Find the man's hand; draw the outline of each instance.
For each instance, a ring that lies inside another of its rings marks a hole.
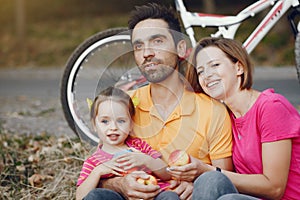
[[[172,180],[171,179],[169,188],[176,193],[177,193],[180,198],[180,199],[185,200],[190,200],[192,196],[193,188],[193,183],[191,182],[181,181],[179,182],[175,180]]]
[[[128,199],[153,199],[160,191],[160,187],[157,185],[144,185],[137,182],[137,179],[140,178],[146,179],[149,178],[149,175],[142,171],[137,171],[127,175],[124,177],[120,178],[120,182],[118,182],[120,189],[120,191],[125,198]]]

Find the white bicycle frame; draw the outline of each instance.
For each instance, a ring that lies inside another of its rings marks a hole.
[[[210,27],[218,27],[217,33],[211,34],[212,37],[221,37],[234,39],[236,32],[243,21],[250,17],[254,17],[258,13],[269,7],[273,7],[271,9],[259,24],[256,28],[248,37],[243,43],[244,46],[249,53],[253,52],[252,51],[262,39],[276,23],[286,12],[289,8],[299,6],[299,0],[259,0],[244,9],[236,15],[230,16],[220,15],[216,15],[201,13],[190,12],[186,10],[183,0],[175,0],[176,8],[180,15],[182,22],[187,33],[190,39],[192,46],[196,46],[196,40],[194,36],[193,26]],[[300,27],[298,26],[298,32]]]

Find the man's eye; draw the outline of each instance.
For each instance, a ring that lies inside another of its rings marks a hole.
[[[156,45],[160,45],[165,41],[161,40],[163,39],[157,38],[151,42],[153,43],[151,44]]]
[[[159,44],[163,43],[163,40],[158,38],[154,40],[153,41],[154,44]]]
[[[143,45],[141,44],[135,44],[134,46],[134,50],[139,50],[143,48]]]

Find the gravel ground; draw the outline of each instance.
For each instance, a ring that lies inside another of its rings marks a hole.
[[[59,98],[59,83],[62,76],[62,68],[49,68],[45,69],[41,68],[23,68],[19,69],[0,69],[0,125],[3,129],[14,133],[33,134],[38,134],[45,133],[59,135],[66,135],[74,138],[76,135],[69,127],[64,117]],[[295,72],[295,68],[291,67],[274,69],[265,67],[263,68],[256,68],[254,80],[258,83],[262,81],[269,81],[266,79],[272,79],[271,84],[276,84],[277,80],[291,80],[295,87],[288,93],[291,95],[290,99],[294,102],[296,108],[300,110],[300,93]],[[35,79],[39,80],[28,85],[27,81],[31,79]],[[32,88],[43,88],[38,92],[32,91]],[[283,91],[287,91],[290,86],[284,86]],[[38,83],[38,87],[34,86]]]
[[[13,133],[26,134],[41,134],[43,133],[54,134],[58,136],[62,135],[66,135],[70,137],[75,137],[76,135],[69,127],[64,117],[61,104],[59,98],[59,83],[63,69],[55,68],[44,69],[42,68],[23,68],[19,69],[0,69],[0,126],[5,130]],[[34,79],[40,81],[41,87],[46,88],[41,92],[31,92],[30,89],[25,81],[29,79]],[[21,84],[15,86],[11,84],[17,79]]]
[[[25,96],[19,96],[15,98],[4,97],[0,97],[1,110],[0,111],[0,122],[3,129],[13,133],[26,134],[41,134],[43,133],[54,134],[58,136],[63,135],[67,135],[71,137],[76,136],[72,130],[69,127],[65,119],[61,107],[59,99],[41,99]]]

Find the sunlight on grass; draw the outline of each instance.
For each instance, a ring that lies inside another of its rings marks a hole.
[[[0,133],[0,173],[0,199],[75,199],[76,183],[84,159],[89,153],[89,149],[93,149],[89,145],[81,143],[79,139],[75,138],[59,137],[51,136],[50,134],[32,135],[20,135],[13,133],[9,133],[1,128]]]

